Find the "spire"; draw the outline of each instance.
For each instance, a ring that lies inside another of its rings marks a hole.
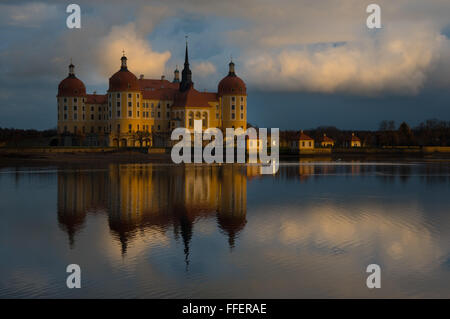
[[[228,76],[236,76],[235,71],[235,65],[232,59],[232,55],[230,58],[229,68],[229,72]]]
[[[70,59],[69,72],[69,77],[75,77],[74,69],[74,65],[72,63],[72,58]]]
[[[125,55],[125,51],[124,50],[122,51],[123,55],[121,58],[121,70],[125,71],[126,69],[127,71],[127,59]]]
[[[192,77],[192,73],[189,67],[188,50],[188,46],[187,35],[186,37],[186,42],[185,57],[184,68],[182,71],[182,79],[180,85],[180,91],[186,91],[193,87]]]

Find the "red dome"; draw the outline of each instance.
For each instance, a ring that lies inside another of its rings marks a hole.
[[[115,92],[122,91],[133,91],[140,90],[140,88],[138,80],[136,76],[131,72],[126,69],[121,69],[112,76],[109,80],[109,91]]]
[[[235,75],[231,75],[229,74],[219,82],[218,89],[218,91],[219,95],[234,94],[241,94],[246,95],[246,86],[243,80],[237,76]]]
[[[86,96],[86,89],[84,83],[73,75],[70,75],[62,81],[60,83],[58,87],[58,96],[67,96],[71,97]]]

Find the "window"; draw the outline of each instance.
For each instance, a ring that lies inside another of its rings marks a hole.
[[[128,111],[128,117],[132,117],[132,111]]]
[[[240,107],[241,111],[243,111],[244,110],[244,106],[242,104]]]
[[[235,97],[233,95],[232,100],[232,102],[235,102]]]
[[[235,105],[232,105],[232,110],[235,110]]]
[[[120,93],[117,93],[116,97],[120,99]]]
[[[137,106],[139,109],[139,102],[137,102]]]
[[[157,128],[159,132],[160,129],[160,125],[159,124]]]
[[[77,113],[74,113],[74,120],[77,120]]]
[[[151,115],[151,117],[154,117],[154,113],[152,110]],[[147,113],[146,115],[148,118],[148,112],[145,113]]]
[[[100,125],[98,128],[98,132],[101,133],[102,127]]]
[[[98,111],[101,112],[102,111],[102,107],[100,106],[99,105]]]
[[[66,111],[67,111],[68,108],[66,104],[64,107],[65,112]]]
[[[159,102],[157,106],[158,108],[159,109],[161,105],[160,104]]]
[[[117,124],[117,132],[120,133],[120,124]]]
[[[170,112],[167,112],[166,116],[167,114],[167,118],[170,118]]]
[[[101,120],[102,120],[102,118],[101,114],[99,114],[98,119]]]
[[[128,98],[132,98],[132,94],[130,92],[128,95]]]
[[[132,124],[130,124],[129,123],[128,128],[129,133],[131,133],[132,129]]]
[[[94,114],[91,114],[91,120],[94,120]]]
[[[90,130],[91,133],[94,133],[94,127],[92,126]]]
[[[232,119],[235,119],[235,113],[232,113],[231,116]]]
[[[74,98],[73,101],[75,103],[77,103],[77,98]]]
[[[116,106],[119,107],[120,107],[120,102],[117,102]]]
[[[140,112],[138,110],[137,112],[137,117],[141,116],[140,115]]]
[[[219,119],[219,113],[216,113],[216,119]]]
[[[136,94],[136,98],[139,99],[139,94]]]
[[[94,112],[94,108],[95,107],[91,106],[91,112]]]
[[[77,107],[78,106],[74,105],[74,111],[77,111]]]
[[[74,132],[76,135],[77,131],[77,126],[74,126]]]
[[[244,118],[244,114],[242,112],[240,115],[241,119],[243,119]]]
[[[64,116],[64,120],[67,120],[67,114],[65,112]]]
[[[67,102],[67,98],[64,98],[64,102],[66,103]]]
[[[243,101],[244,103],[244,97],[242,95],[240,99],[242,103]]]
[[[160,118],[161,117],[161,113],[159,111],[157,117]]]
[[[128,107],[131,107],[132,106],[132,102],[128,102]]]
[[[117,117],[120,117],[121,116],[120,111],[119,109],[117,112]]]
[[[84,135],[85,131],[85,126],[83,126],[82,128],[82,132]]]

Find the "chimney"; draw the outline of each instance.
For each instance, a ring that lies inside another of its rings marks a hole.
[[[142,73],[139,78],[140,80],[144,79],[144,75]]]
[[[161,77],[161,80],[165,80],[165,76],[163,74]]]
[[[93,91],[93,94],[96,95],[96,91]]]

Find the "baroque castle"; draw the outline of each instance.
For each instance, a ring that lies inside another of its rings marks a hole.
[[[186,42],[185,59],[180,81],[179,69],[175,69],[173,81],[167,81],[163,75],[160,79],[147,79],[142,75],[138,78],[128,69],[126,55],[122,55],[120,69],[109,78],[109,86],[107,94],[87,94],[84,83],[75,76],[73,63],[69,64],[69,74],[58,86],[57,104],[58,110],[58,131],[61,145],[107,146],[126,147],[154,146],[161,147],[170,146],[170,135],[173,129],[179,127],[194,128],[194,120],[201,120],[203,128],[219,128],[224,132],[226,128],[247,128],[247,95],[245,82],[236,75],[234,62],[229,62],[229,73],[219,82],[217,92],[201,92],[195,89],[189,64],[188,47]]]

